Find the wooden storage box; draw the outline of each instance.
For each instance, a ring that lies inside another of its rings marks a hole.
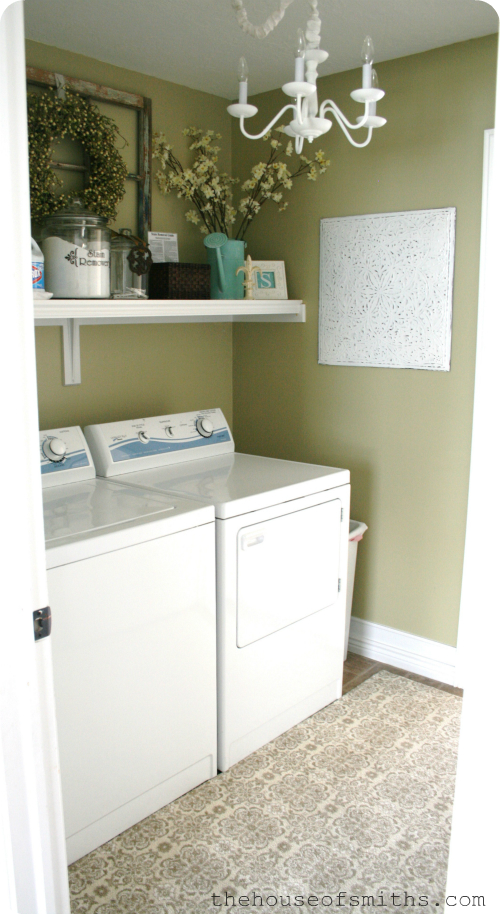
[[[149,275],[149,298],[155,300],[178,299],[210,299],[210,265],[205,264],[168,262],[166,263],[153,263]]]

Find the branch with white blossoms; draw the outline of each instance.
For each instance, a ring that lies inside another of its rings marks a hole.
[[[218,171],[217,164],[220,147],[212,145],[214,139],[220,139],[221,135],[211,130],[204,132],[198,128],[191,127],[184,130],[182,134],[194,138],[190,149],[195,151],[195,159],[191,168],[184,169],[167,142],[164,134],[155,134],[153,140],[153,157],[160,161],[161,168],[156,175],[157,183],[164,194],[176,191],[178,198],[183,198],[195,206],[186,213],[186,220],[199,226],[202,233],[223,232],[228,236],[239,212],[240,219],[234,238],[242,240],[250,224],[266,202],[274,202],[280,211],[284,211],[289,203],[283,201],[283,192],[291,190],[294,179],[305,174],[309,180],[316,181],[318,174],[324,173],[330,164],[320,149],[312,161],[302,154],[294,171],[289,169],[286,160],[280,160],[281,155],[289,158],[294,154],[291,140],[285,148],[278,138],[282,138],[283,128],[267,133],[263,139],[270,142],[270,151],[266,162],[260,162],[251,169],[251,177],[241,185],[241,189],[246,195],[239,200],[238,211],[232,206],[232,188],[239,180]]]
[[[213,144],[214,139],[220,139],[221,135],[211,130],[204,132],[197,128],[186,128],[182,134],[194,138],[190,148],[195,151],[195,159],[191,168],[185,169],[174,154],[163,133],[155,134],[153,138],[153,157],[160,161],[161,169],[156,174],[157,183],[164,195],[175,191],[179,198],[183,198],[196,207],[186,213],[186,219],[196,225],[201,222],[200,231],[205,234],[212,232],[227,232],[229,226],[235,222],[236,211],[232,205],[232,186],[238,182],[226,173],[219,173],[217,164],[220,147]]]
[[[309,180],[316,181],[318,174],[324,173],[330,164],[321,150],[317,151],[313,160],[308,159],[305,155],[301,155],[294,171],[289,169],[287,162],[280,157],[285,156],[290,159],[294,154],[294,148],[291,139],[284,147],[283,138],[283,126],[266,134],[262,140],[269,142],[270,150],[267,162],[260,162],[251,169],[251,177],[241,185],[242,191],[251,191],[248,195],[240,200],[238,209],[242,216],[236,235],[237,240],[243,238],[250,224],[266,202],[274,202],[281,213],[289,206],[287,201],[283,202],[283,192],[292,190],[294,179],[306,174]]]

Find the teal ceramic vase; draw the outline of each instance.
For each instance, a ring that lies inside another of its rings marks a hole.
[[[224,239],[225,237],[222,233],[208,235],[204,240],[207,253],[207,260],[211,267],[211,299],[244,299],[244,278],[243,273],[236,275],[237,268],[244,266],[245,261],[244,254],[246,243],[243,241]]]

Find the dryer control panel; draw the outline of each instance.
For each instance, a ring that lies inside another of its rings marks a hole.
[[[109,477],[146,469],[169,465],[199,458],[234,452],[234,442],[228,425],[220,409],[215,408],[193,412],[87,426],[84,431],[99,476]]]
[[[80,427],[68,427],[64,428],[40,431],[40,453],[42,484],[44,488],[63,484],[77,482],[96,477],[95,470],[91,454],[86,440]]]

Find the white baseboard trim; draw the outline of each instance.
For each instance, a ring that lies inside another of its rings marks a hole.
[[[454,686],[462,686],[456,680],[457,652],[456,648],[399,630],[363,620],[353,616],[351,620],[349,639],[349,650],[354,653],[381,662]]]

